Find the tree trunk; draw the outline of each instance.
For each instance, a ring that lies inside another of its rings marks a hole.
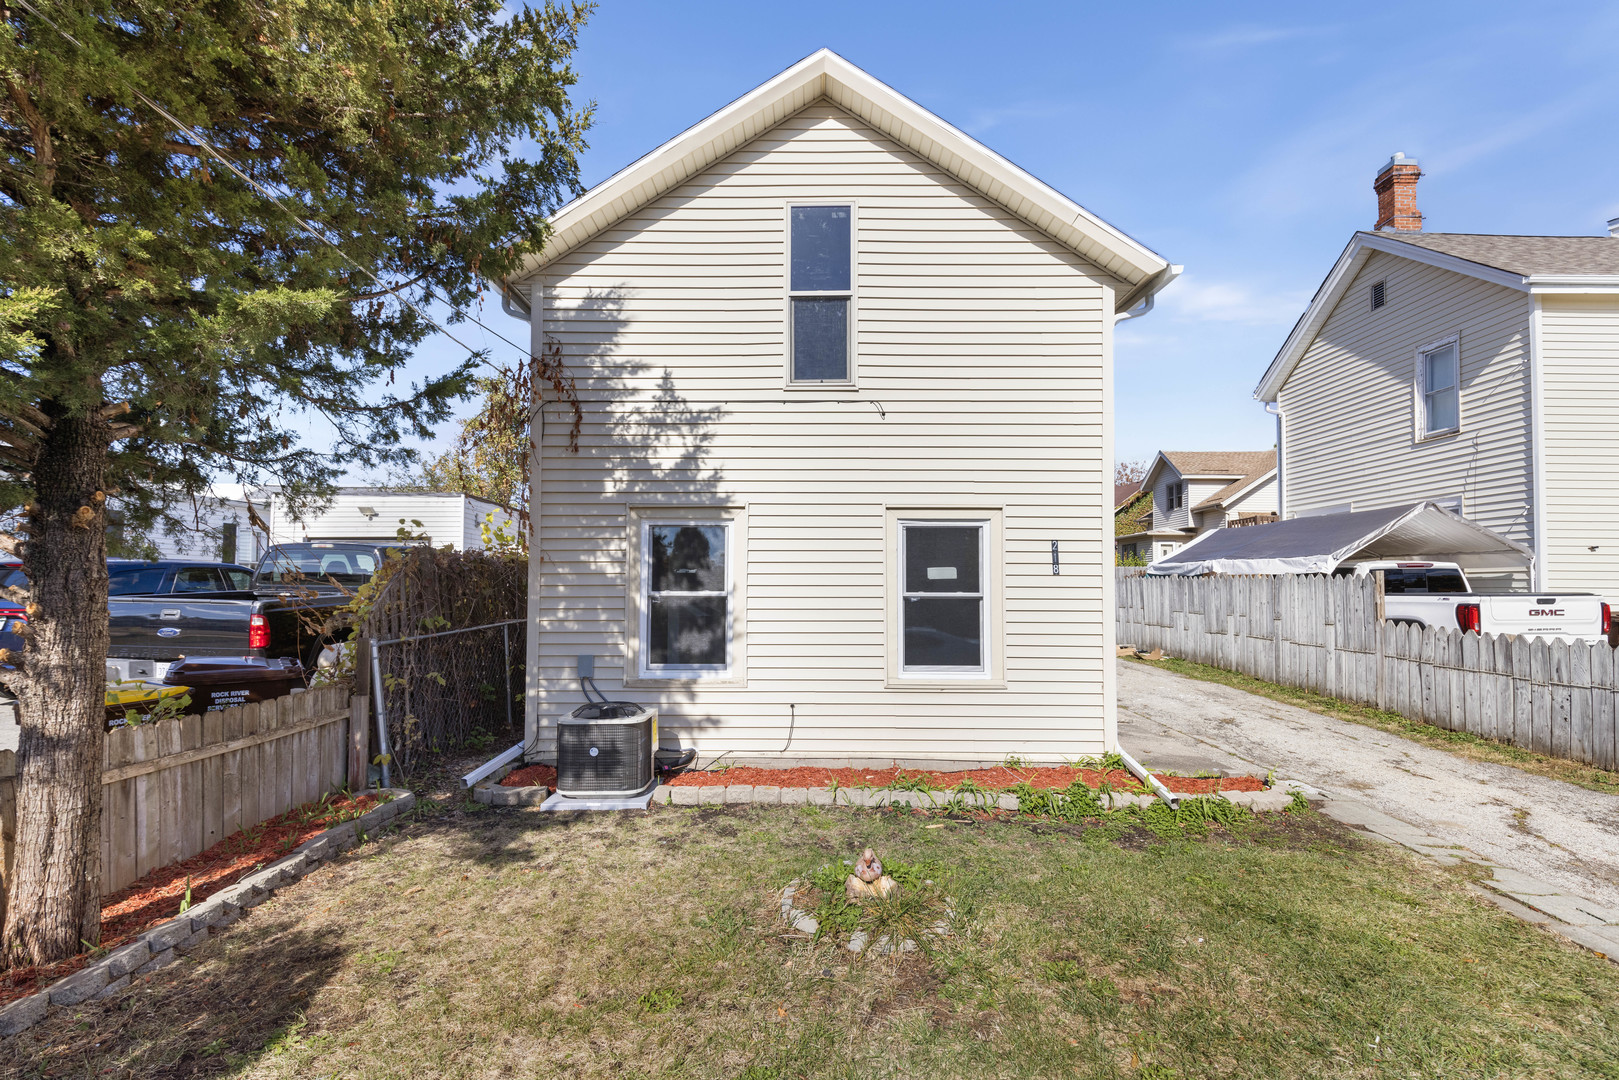
[[[92,412],[87,418],[58,418],[47,434],[34,469],[35,506],[29,520],[24,565],[30,579],[29,628],[22,675],[17,681],[21,720],[14,869],[10,881],[1,949],[12,965],[47,963],[66,958],[99,941],[101,776],[104,735],[105,660],[109,643],[105,497],[102,491],[109,446],[107,422]]]

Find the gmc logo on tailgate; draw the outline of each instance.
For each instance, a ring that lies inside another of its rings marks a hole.
[[[1529,614],[1532,617],[1561,617],[1566,614],[1565,609],[1541,608],[1530,609]]]

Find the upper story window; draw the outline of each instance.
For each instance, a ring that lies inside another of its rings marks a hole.
[[[853,254],[853,207],[849,205],[794,205],[788,207],[788,302],[789,382],[795,384],[849,384],[853,382],[852,360]]]
[[[1185,505],[1185,482],[1171,482],[1166,485],[1166,513],[1172,513]]]
[[[1423,437],[1457,431],[1459,426],[1459,342],[1453,338],[1419,350],[1418,361],[1418,380],[1420,392],[1418,425]]]

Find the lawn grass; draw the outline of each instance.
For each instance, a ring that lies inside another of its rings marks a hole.
[[[120,998],[64,1011],[0,1046],[11,1075],[183,1077],[846,1077],[1112,1077],[1154,1080],[1213,1077],[1619,1077],[1619,968],[1483,904],[1453,875],[1307,811],[1246,819],[1231,827],[1151,831],[1126,818],[1102,827],[1014,821],[958,822],[894,811],[804,807],[657,808],[647,813],[555,816],[528,809],[460,809],[408,822],[283,892],[181,966]],[[777,922],[781,885],[866,846],[926,869],[955,902],[954,934],[934,956],[854,957],[833,940],[814,943]]]
[[[1520,747],[1465,732],[1454,732],[1393,713],[1302,690],[1279,685],[1212,666],[1175,658],[1152,661],[1141,658],[1123,657],[1144,666],[1161,668],[1187,677],[1220,684],[1336,718],[1379,729],[1472,760],[1512,766],[1520,770],[1607,794],[1619,794],[1619,772],[1543,755]]]

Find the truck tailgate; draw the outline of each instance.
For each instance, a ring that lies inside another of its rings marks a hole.
[[[252,615],[258,613],[261,601],[246,599],[205,598],[185,599],[172,595],[164,597],[133,596],[109,598],[109,656],[171,661],[182,656],[222,655],[253,655],[248,646]]]
[[[1524,594],[1496,595],[1480,594],[1476,598],[1481,608],[1481,632],[1497,635],[1506,634],[1553,639],[1594,641],[1605,639],[1601,596],[1593,594],[1565,594],[1553,596],[1537,596]]]

